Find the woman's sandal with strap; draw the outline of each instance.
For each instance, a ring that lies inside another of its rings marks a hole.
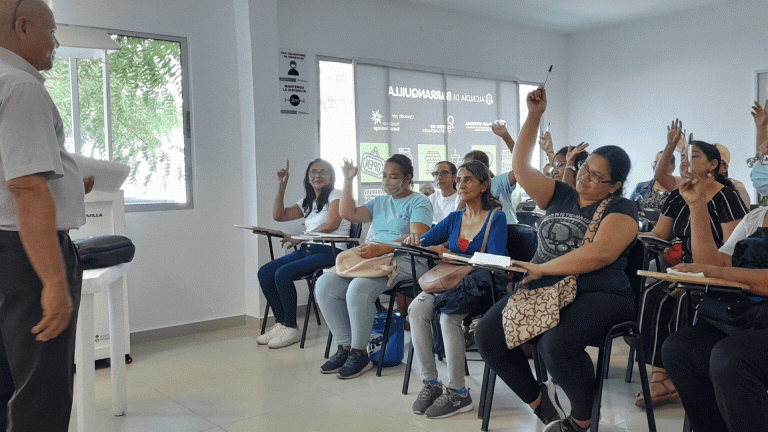
[[[674,402],[679,399],[679,395],[676,389],[667,385],[668,381],[671,385],[669,378],[665,376],[665,378],[660,380],[655,380],[650,384],[659,383],[664,389],[664,393],[660,394],[655,394],[655,396],[651,390],[651,398],[653,406],[655,407]],[[645,400],[642,391],[636,394],[635,405],[642,408],[645,408]]]

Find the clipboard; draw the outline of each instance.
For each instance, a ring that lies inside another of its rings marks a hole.
[[[397,250],[406,251],[404,252],[413,253],[423,257],[436,260],[440,260],[439,254],[425,247],[397,242],[370,241],[370,243],[387,245],[393,247]]]

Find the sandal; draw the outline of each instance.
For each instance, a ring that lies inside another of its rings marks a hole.
[[[679,399],[679,395],[677,391],[674,387],[670,388],[667,383],[672,384],[665,372],[655,371],[653,372],[657,374],[663,373],[665,375],[663,379],[657,380],[653,380],[651,384],[658,383],[664,388],[664,392],[660,394],[655,394],[651,389],[651,400],[654,407],[674,402]],[[635,405],[642,408],[645,408],[645,399],[641,390],[636,394]]]

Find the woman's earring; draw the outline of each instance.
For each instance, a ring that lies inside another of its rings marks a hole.
[[[711,178],[713,176],[712,172],[708,172],[707,174],[708,175],[706,176]]]

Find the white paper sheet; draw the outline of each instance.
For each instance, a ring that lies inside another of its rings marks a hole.
[[[493,265],[503,267],[509,267],[511,264],[511,259],[510,257],[491,254],[476,252],[472,257],[469,262],[473,264],[480,264]]]
[[[83,179],[94,177],[94,190],[113,193],[118,191],[130,173],[130,166],[120,163],[89,158],[79,155],[72,155],[78,166]]]
[[[703,272],[693,273],[679,271],[672,268],[668,268],[666,271],[667,273],[674,274],[685,275],[690,276],[705,277],[705,275]]]

